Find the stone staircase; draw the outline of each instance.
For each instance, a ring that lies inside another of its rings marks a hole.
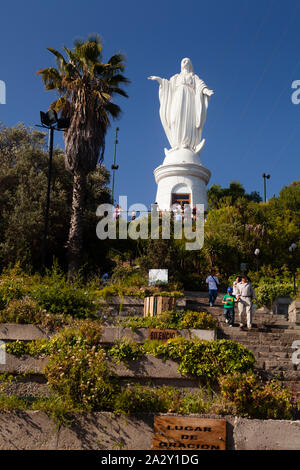
[[[207,293],[185,292],[186,304],[186,308],[196,311],[204,311],[209,312],[218,320],[217,339],[225,338],[240,343],[249,349],[254,353],[256,360],[256,368],[261,377],[266,380],[277,376],[282,383],[291,389],[295,398],[300,398],[300,364],[297,365],[293,363],[292,356],[295,351],[292,347],[293,342],[300,339],[300,324],[292,323],[287,320],[284,315],[275,315],[268,313],[263,309],[259,309],[254,313],[252,329],[240,328],[236,310],[234,327],[230,327],[225,322],[223,312],[223,305],[221,302],[224,294],[219,294],[214,307],[209,307]]]

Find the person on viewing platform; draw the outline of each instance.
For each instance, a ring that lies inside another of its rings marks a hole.
[[[176,210],[174,211],[175,213],[175,217],[176,221],[180,221],[182,220],[181,207],[179,204],[176,206]]]
[[[249,279],[245,274],[241,278],[241,283],[237,284],[237,288],[236,292],[238,303],[238,311],[240,323],[240,327],[243,327],[243,314],[246,313],[247,324],[247,328],[250,329],[252,328],[252,305],[256,300],[255,292]]]
[[[231,328],[234,324],[234,310],[236,299],[235,295],[233,295],[233,288],[228,286],[227,290],[227,294],[223,297],[222,302],[224,305],[224,310],[225,322],[228,323]]]
[[[213,269],[212,268],[210,276],[207,277],[206,282],[208,284],[209,296],[209,305],[212,307],[214,304],[216,300],[218,292],[218,289],[219,281],[215,274],[216,274],[216,271]]]
[[[121,209],[118,204],[117,204],[114,211],[113,216],[113,217],[115,220],[119,220]]]

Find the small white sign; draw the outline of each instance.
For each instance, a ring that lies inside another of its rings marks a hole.
[[[149,271],[149,286],[154,285],[158,283],[168,283],[168,269],[152,269],[150,270]]]
[[[6,364],[6,348],[5,343],[4,341],[0,341],[0,364],[2,365]]]

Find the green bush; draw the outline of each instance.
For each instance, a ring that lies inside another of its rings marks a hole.
[[[220,376],[233,373],[234,371],[245,372],[253,369],[255,361],[253,353],[240,344],[227,340],[203,341],[189,341],[180,336],[166,342],[158,347],[156,351],[156,355],[175,360],[179,363],[178,371],[183,375],[197,376],[205,383],[215,383]]]
[[[0,322],[5,323],[24,323],[22,324],[36,323],[36,318],[40,316],[42,312],[40,308],[35,301],[27,297],[24,298],[11,300],[6,306],[4,310],[0,311]]]
[[[207,389],[200,389],[192,393],[186,393],[182,398],[176,405],[172,411],[181,414],[187,414],[218,413],[222,413],[222,405],[220,405],[220,396],[216,393],[214,393]]]
[[[173,310],[171,311],[164,312],[160,315],[151,317],[143,317],[134,316],[120,322],[120,325],[131,328],[133,331],[139,328],[177,329],[203,329],[208,330],[216,328],[217,322],[211,314],[206,312],[182,311]]]
[[[273,303],[277,297],[291,297],[293,294],[293,283],[263,283],[264,284],[259,284],[259,286],[255,288],[256,298],[257,296],[257,302],[258,306],[266,306],[271,308]]]
[[[19,357],[29,354],[29,343],[23,342],[25,341],[16,340],[16,341],[9,343],[8,343],[5,345],[6,353],[15,355],[15,356]]]
[[[185,311],[183,317],[179,323],[179,328],[185,329],[196,329],[211,330],[216,329],[217,325],[217,320],[209,313],[203,312]]]
[[[163,387],[157,388],[134,384],[134,385],[123,388],[117,396],[114,405],[114,413],[122,413],[129,414],[127,413],[146,412],[150,413],[161,412],[168,412],[173,407],[177,397],[180,398],[180,392],[170,387]]]
[[[87,411],[98,410],[108,410],[112,409],[112,403],[118,388],[111,379],[111,372],[106,362],[106,356],[104,350],[95,346],[90,347],[80,341],[73,345],[66,344],[62,346],[50,355],[49,361],[44,371],[51,391],[59,395],[63,400],[72,404],[78,406]]]
[[[120,321],[119,324],[122,326],[130,328],[134,331],[138,328],[153,328],[166,329],[164,328],[174,329],[178,328],[178,325],[182,316],[182,312],[171,310],[173,311],[162,312],[162,314],[157,316],[149,317],[144,317],[134,316]]]
[[[47,329],[52,330],[59,328],[68,322],[68,319],[62,315],[56,315],[48,313],[39,306],[36,301],[27,297],[23,297],[25,298],[12,300],[8,303],[4,310],[0,311],[0,322],[5,323],[30,324],[37,324]]]
[[[16,279],[10,278],[12,279],[5,279],[0,281],[0,310],[3,310],[10,301],[16,299],[20,299],[26,294],[26,290],[22,279]]]
[[[55,266],[52,271],[47,273],[43,281],[32,289],[31,294],[40,306],[42,308],[53,314],[61,314],[70,315],[76,318],[91,318],[96,316],[96,306],[94,296],[92,293],[82,288],[80,279],[69,282],[61,271]]]
[[[122,363],[127,363],[131,360],[138,360],[143,356],[144,352],[142,345],[135,342],[125,339],[115,343],[109,350],[109,355],[115,359],[117,363],[124,362]]]
[[[222,396],[232,407],[234,413],[240,416],[248,418],[267,419],[292,419],[295,406],[292,402],[291,392],[281,386],[277,380],[273,380],[264,384],[252,373],[246,373],[242,374],[237,373],[221,378],[220,383]]]

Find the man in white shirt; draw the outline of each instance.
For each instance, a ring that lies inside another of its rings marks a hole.
[[[215,274],[215,270],[212,269],[211,271],[211,275],[207,277],[206,282],[208,284],[209,296],[209,303],[211,307],[213,306],[217,297],[219,281]]]
[[[242,318],[244,311],[246,312],[247,324],[248,329],[251,329],[252,325],[252,300],[256,298],[254,290],[251,283],[247,277],[247,276],[243,275],[240,283],[238,283],[236,287],[236,291],[238,303],[238,310],[240,322],[240,327],[244,326],[243,325]]]

